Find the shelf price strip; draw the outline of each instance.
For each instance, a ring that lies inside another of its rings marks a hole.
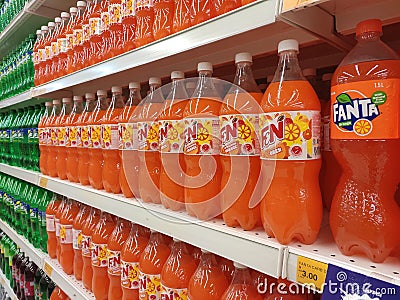
[[[53,270],[52,266],[46,262],[44,262],[44,266],[43,269],[46,274],[50,277],[51,277]]]
[[[298,256],[296,278],[297,282],[308,286],[318,291],[322,292],[327,274],[328,264],[324,263],[302,256]]]

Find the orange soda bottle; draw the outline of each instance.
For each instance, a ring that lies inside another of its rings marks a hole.
[[[174,12],[174,0],[154,0],[153,3],[154,14],[153,31],[154,41],[165,37],[171,34],[172,32]]]
[[[35,82],[35,86],[42,84],[44,82],[43,80],[45,75],[44,70],[45,72],[45,64],[46,56],[45,47],[45,43],[48,33],[48,26],[43,25],[45,26],[41,26],[42,37],[37,47],[38,49],[38,59],[39,61],[37,67],[38,71],[37,72],[37,81]]]
[[[76,58],[78,58],[78,61],[76,63],[76,70],[82,69],[85,67],[89,66],[90,60],[90,49],[91,45],[90,42],[91,30],[89,22],[90,16],[94,7],[93,1],[91,0],[87,0],[86,3],[86,7],[82,20],[82,47],[81,49],[78,45],[76,52],[77,52]]]
[[[298,44],[297,40],[284,40],[278,45],[279,63],[273,81],[268,87],[262,100],[261,106],[264,112],[260,117],[262,173],[265,194],[261,203],[261,215],[264,228],[268,235],[277,238],[280,243],[287,244],[294,239],[306,244],[311,244],[316,240],[322,220],[322,203],[318,179],[321,163],[319,142],[320,138],[320,104],[317,96],[311,85],[302,74],[297,60]],[[289,181],[287,174],[293,174]]]
[[[222,172],[219,155],[220,151],[219,126],[219,120],[218,116],[221,108],[221,99],[213,83],[212,74],[213,68],[210,62],[200,62],[198,66],[199,77],[197,86],[192,97],[189,101],[184,112],[185,132],[185,163],[187,176],[185,176],[185,197],[186,209],[189,214],[203,220],[212,218],[220,215],[221,211],[220,200],[221,180]],[[202,161],[200,168],[200,160]]]
[[[133,223],[130,234],[123,247],[121,251],[121,276],[122,300],[139,300],[139,264],[140,256],[148,244],[149,238],[150,233],[148,229]]]
[[[91,114],[95,108],[95,93],[85,93],[85,107],[83,112],[78,118],[76,123],[77,131],[77,142],[78,162],[77,166],[78,172],[78,176],[79,182],[83,185],[88,185],[90,184],[88,176],[89,160],[89,128],[87,124],[88,119],[90,118]]]
[[[190,13],[191,3],[192,5],[192,0],[175,0],[174,3],[173,23],[172,28],[172,32],[175,33],[186,29],[192,26],[192,22]]]
[[[58,177],[63,180],[67,179],[66,173],[67,171],[66,160],[67,156],[66,141],[68,140],[66,122],[68,117],[72,110],[72,98],[62,98],[62,108],[60,114],[56,120],[55,125],[59,128],[57,129],[58,135],[58,140],[56,150],[56,169]]]
[[[122,14],[121,0],[109,0],[108,12],[109,14],[109,30],[110,34],[109,45],[109,52],[110,58],[121,54],[124,52],[123,43],[124,42],[123,37]]]
[[[68,56],[70,56],[72,52],[73,42],[73,27],[75,23],[75,18],[77,14],[78,9],[75,7],[70,7],[70,17],[67,24],[61,25],[60,30],[60,34],[58,39],[60,47],[59,46],[58,64],[57,73],[57,77],[63,76],[67,74],[68,66]]]
[[[131,120],[137,109],[137,106],[142,100],[140,93],[140,82],[131,82],[129,85],[130,94],[123,111],[119,118],[119,156],[121,164],[119,174],[119,181],[121,190],[126,198],[132,198],[134,195],[131,188],[137,186],[137,177],[131,173],[136,171],[133,166],[138,165],[137,146],[137,124]],[[135,191],[137,191],[137,187]]]
[[[39,46],[42,42],[42,40],[44,37],[44,35],[40,29],[38,30],[36,30],[36,36],[37,36],[33,49],[33,53],[32,58],[33,56],[34,71],[35,69],[34,76],[34,84],[35,86],[39,85],[39,71],[40,59]]]
[[[220,128],[221,144],[220,157],[222,169],[221,196],[221,201],[223,212],[223,219],[228,226],[240,226],[245,230],[251,230],[261,224],[259,204],[261,199],[261,183],[257,184],[259,180],[260,172],[260,145],[257,137],[258,131],[258,116],[260,112],[260,105],[262,94],[253,77],[251,68],[252,62],[252,57],[250,53],[240,53],[235,55],[235,62],[237,67],[234,82],[224,99],[221,107],[220,116]],[[253,203],[258,205],[252,207]]]
[[[54,194],[53,197],[48,205],[46,209],[46,231],[48,236],[47,245],[47,251],[49,255],[52,259],[56,258],[56,250],[57,246],[56,231],[55,216],[62,201],[60,196]]]
[[[184,242],[174,239],[174,243],[171,250],[171,253],[164,265],[161,272],[161,290],[160,299],[187,299],[189,282],[190,279],[197,268],[197,263],[189,251],[189,249]]]
[[[66,32],[70,17],[70,14],[67,12],[63,12],[62,11],[61,16],[62,21],[57,32],[58,32],[57,39],[58,49],[57,47],[58,53],[54,59],[54,65],[52,66],[53,78],[55,78],[60,77],[64,75],[63,73],[66,67],[67,66],[63,65],[66,56],[67,48],[67,41]]]
[[[101,32],[102,44],[102,55],[100,59],[100,61],[102,61],[112,57],[110,52],[111,40],[110,21],[109,6],[110,0],[103,0],[101,4],[101,22],[102,30],[101,28],[102,34]]]
[[[66,69],[61,71],[63,76],[64,75],[69,74],[72,67],[73,60],[74,54],[73,48],[74,46],[74,29],[80,9],[76,7],[70,7],[70,17],[69,21],[67,25],[66,34],[66,42],[67,40],[66,49],[66,56],[62,58],[64,60],[63,65]]]
[[[121,277],[121,251],[129,236],[132,227],[131,222],[123,219],[119,218],[115,227],[108,240],[107,246],[108,268],[108,275],[110,282],[108,293],[108,300],[119,300],[122,298]]]
[[[90,115],[87,121],[88,129],[88,149],[89,155],[88,178],[91,186],[99,190],[103,189],[102,172],[103,164],[104,164],[102,151],[101,144],[101,123],[102,119],[105,114],[107,107],[107,92],[103,90],[98,90],[97,93],[98,98],[95,107],[93,111]]]
[[[55,22],[48,22],[48,32],[45,41],[44,45],[45,51],[44,74],[44,76],[41,83],[44,83],[49,81],[53,78],[52,69],[51,71],[52,61],[53,55],[52,54],[51,39],[55,32],[55,26],[56,26]]]
[[[132,50],[136,47],[135,42],[136,21],[135,6],[135,1],[131,0],[122,0],[121,2],[122,18],[122,22],[121,20],[123,31],[123,46],[124,52]]]
[[[90,212],[90,207],[81,203],[79,211],[75,218],[73,222],[72,231],[72,241],[74,254],[73,271],[74,276],[78,280],[82,280],[83,263],[82,252],[82,231],[84,224],[88,217]]]
[[[51,294],[51,297],[50,295],[49,300],[70,300],[70,298],[66,295],[64,291],[62,291],[57,285]]]
[[[107,256],[107,242],[115,226],[114,220],[111,214],[103,211],[99,220],[93,232],[92,237],[92,265],[93,271],[92,286],[92,290],[96,299],[97,300],[108,300],[108,292],[110,281],[107,272],[108,261]]]
[[[71,112],[68,116],[65,122],[66,132],[65,136],[66,158],[65,162],[66,166],[66,176],[70,182],[79,182],[78,173],[78,159],[77,136],[78,130],[76,124],[77,120],[83,111],[83,96],[74,96],[73,99],[74,104]]]
[[[161,79],[156,77],[149,78],[150,94],[146,97],[138,119],[138,142],[139,170],[138,178],[139,184],[139,193],[142,200],[146,202],[160,203],[159,184],[160,164],[159,141],[159,125],[157,119],[162,108],[164,99],[160,89],[161,83]]]
[[[190,13],[191,17],[191,22],[192,26],[199,24],[208,20],[211,18],[211,0],[192,0],[191,5]]]
[[[122,88],[118,86],[113,86],[111,90],[112,92],[112,97],[109,105],[101,122],[101,137],[102,151],[104,163],[102,170],[102,179],[104,188],[107,192],[111,192],[117,194],[121,192],[119,180],[119,176],[116,176],[120,171],[121,160],[119,154],[119,129],[118,125],[120,116],[124,108],[124,98],[122,95]]]
[[[136,22],[135,41],[136,47],[140,47],[154,41],[153,29],[154,17],[154,13],[153,0],[137,0],[136,3],[136,8],[135,12],[136,16]]]
[[[226,278],[227,278],[228,282],[231,282],[233,278],[235,269],[234,265],[232,261],[226,258],[219,256],[217,256],[217,261],[221,269],[224,273]]]
[[[213,18],[220,15],[224,14],[237,8],[241,6],[241,1],[239,0],[212,0],[211,5],[211,17]]]
[[[171,242],[170,238],[158,232],[152,230],[150,237],[149,242],[144,250],[141,254],[139,264],[139,299],[144,299],[148,300],[153,299],[160,299],[161,286],[160,279],[163,267],[169,256],[171,251],[169,245]]]
[[[93,270],[91,262],[92,242],[92,235],[95,228],[100,218],[100,210],[99,210],[91,206],[90,212],[87,218],[83,224],[82,231],[82,258],[83,262],[82,275],[82,280],[84,287],[90,291],[92,291],[92,284]]]
[[[57,119],[61,112],[61,101],[58,99],[53,99],[53,106],[51,114],[46,125],[48,129],[49,133],[48,144],[47,148],[48,150],[47,161],[47,165],[48,175],[55,177],[57,176],[56,163],[57,156],[58,136],[58,128],[56,124]]]
[[[86,1],[77,1],[77,13],[75,17],[74,22],[71,29],[72,31],[72,45],[69,45],[70,49],[67,53],[68,56],[67,61],[67,74],[71,73],[77,70],[77,66],[79,63],[78,53],[82,50],[82,28],[83,16],[86,9]]]
[[[89,17],[89,28],[90,32],[89,33],[90,49],[88,52],[88,57],[86,57],[90,62],[86,65],[91,65],[101,61],[103,53],[103,40],[101,36],[103,27],[102,24],[102,2],[106,2],[106,0],[94,0],[93,5],[92,3],[93,9],[92,7],[91,13]]]
[[[59,205],[55,214],[55,218],[56,238],[56,257],[59,262],[60,262],[60,253],[61,249],[60,242],[60,220],[66,206],[67,202],[67,201],[66,197],[62,196],[62,199],[60,204]]]
[[[54,30],[50,39],[51,41],[51,55],[52,57],[50,69],[51,74],[49,80],[55,79],[57,75],[56,76],[58,61],[59,48],[57,39],[59,34],[62,22],[62,18],[60,17],[56,17],[55,19],[55,23],[56,25]],[[69,17],[69,13],[67,19],[67,21]]]
[[[64,210],[61,216],[60,221],[60,257],[59,261],[65,273],[69,275],[73,273],[74,255],[73,246],[73,235],[72,230],[73,226],[73,222],[79,211],[79,203],[73,200],[68,199]]]
[[[38,134],[39,142],[40,158],[39,162],[40,170],[42,174],[46,175],[48,174],[47,163],[48,148],[47,148],[49,136],[49,131],[46,125],[51,114],[52,108],[52,103],[51,101],[47,101],[46,103],[45,101],[45,112],[38,124]]]
[[[174,210],[180,210],[185,208],[184,191],[184,177],[185,173],[184,158],[184,127],[183,114],[189,99],[184,84],[184,73],[179,71],[173,71],[171,75],[172,82],[171,87],[171,91],[166,98],[164,106],[159,117],[159,128],[160,150],[161,163],[160,180],[160,193],[161,203],[167,208]]]
[[[346,255],[363,254],[374,262],[382,262],[390,255],[396,255],[400,247],[400,237],[398,230],[400,223],[400,207],[394,196],[400,180],[400,175],[397,171],[400,161],[397,151],[400,144],[398,108],[398,101],[400,93],[400,57],[379,39],[382,34],[382,22],[377,19],[362,21],[357,25],[356,32],[357,44],[347,55],[336,70],[332,78],[331,97],[331,147],[334,155],[343,170],[333,198],[330,214],[330,225],[335,240],[341,252]]]
[[[211,300],[220,299],[229,285],[229,283],[223,272],[217,262],[215,255],[207,251],[202,249],[202,254],[200,262],[195,272],[191,278],[189,282],[188,293],[188,297],[192,300]]]
[[[221,298],[221,300],[262,300],[261,296],[258,292],[256,287],[254,285],[250,271],[247,267],[235,262],[234,261],[235,270],[233,278],[229,286]]]

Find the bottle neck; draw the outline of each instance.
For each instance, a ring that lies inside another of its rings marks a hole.
[[[84,108],[83,109],[83,105],[82,101],[78,101],[74,102],[74,105],[72,111],[73,113],[78,114],[82,113],[82,112]]]
[[[86,99],[85,107],[85,111],[88,112],[92,112],[94,110],[96,102],[95,103],[95,99]]]
[[[137,106],[141,101],[142,100],[139,89],[135,89],[137,88],[133,89],[130,89],[130,95],[128,100],[126,104],[126,106]]]
[[[71,113],[72,109],[71,103],[63,103],[62,109],[60,114],[63,115],[67,115]]]
[[[289,50],[291,51],[284,51],[279,54],[279,62],[272,82],[290,81],[301,80],[306,80],[302,74],[301,68],[300,68],[296,51]]]
[[[95,110],[106,110],[108,106],[107,105],[107,97],[105,96],[98,96],[98,101],[97,99]]]
[[[53,107],[51,115],[54,116],[58,116],[60,114],[61,110],[61,105],[59,104],[55,104],[57,105],[53,105]]]
[[[241,63],[237,63],[236,76],[235,74],[234,84],[238,86],[244,90],[248,92],[256,92],[261,93],[261,92],[254,78],[251,66],[252,66],[252,62],[239,62]]]
[[[121,93],[117,92],[112,94],[112,98],[111,100],[110,107],[115,108],[123,108],[125,106],[122,95]]]

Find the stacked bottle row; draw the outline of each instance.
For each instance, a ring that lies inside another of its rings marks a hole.
[[[0,2],[2,2],[0,8],[0,33],[6,28],[20,11],[21,11],[25,4],[28,0],[7,0],[3,1]]]
[[[25,91],[34,86],[34,69],[32,57],[35,39],[35,35],[29,35],[20,46],[4,57],[0,63],[0,100],[8,98]]]
[[[53,193],[37,186],[7,175],[0,173],[0,194],[1,198],[0,203],[0,218],[11,226],[18,234],[22,235],[32,243],[35,247],[47,252],[46,212],[46,208],[48,204],[53,197]]]
[[[159,0],[155,1],[99,0],[89,1],[77,1],[77,7],[71,7],[69,12],[64,12],[52,22],[37,31],[38,37],[34,52],[35,72],[35,84],[38,85],[110,58],[160,39],[195,25],[251,2],[247,0]]]
[[[38,124],[44,113],[44,111],[41,105],[37,105],[9,111],[9,112],[0,113],[0,143],[1,147],[0,154],[0,162],[15,166],[16,166],[35,171],[39,171],[39,156],[40,158],[38,139]]]
[[[0,248],[1,252],[0,257],[0,267],[2,272],[9,281],[11,286],[13,286],[14,282],[14,277],[12,273],[12,260],[15,254],[19,251],[18,247],[5,233],[0,231]]]

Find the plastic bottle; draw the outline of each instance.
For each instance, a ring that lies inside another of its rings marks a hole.
[[[42,40],[44,37],[44,35],[41,30],[36,30],[37,39],[34,45],[33,52],[33,60],[35,72],[34,78],[34,82],[35,86],[39,84],[39,68],[40,60],[39,45],[41,44]]]
[[[66,74],[67,67],[66,63],[67,53],[68,47],[67,49],[68,42],[66,34],[67,29],[69,24],[70,24],[69,19],[70,21],[70,14],[67,12],[62,12],[61,14],[62,22],[60,26],[59,33],[57,39],[58,45],[58,49],[59,53],[57,57],[57,62],[58,62],[54,77],[56,77],[54,78],[60,77]]]
[[[268,87],[262,100],[261,106],[264,113],[260,115],[260,134],[262,175],[265,193],[261,203],[261,215],[264,228],[268,235],[275,237],[281,244],[288,244],[294,239],[306,244],[311,244],[316,240],[322,220],[322,203],[318,179],[321,163],[319,142],[320,138],[320,104],[317,96],[311,85],[302,74],[297,60],[298,44],[297,40],[284,40],[278,44],[279,62],[273,81]],[[289,181],[287,174],[293,174]],[[270,178],[272,170],[274,175]]]
[[[92,0],[87,0],[86,3],[86,9],[84,13],[82,24],[82,49],[83,50],[79,51],[79,46],[77,50],[78,54],[79,55],[75,56],[79,58],[79,60],[76,64],[76,68],[77,70],[89,66],[90,60],[90,48],[91,46],[90,41],[91,31],[89,23],[90,16],[92,12],[94,5]]]
[[[18,273],[19,275],[19,290],[17,290],[17,296],[19,296],[19,299],[24,299],[25,297],[25,270],[29,262],[29,257],[27,256],[25,256],[22,260],[20,265]]]
[[[136,17],[136,22],[135,41],[136,47],[140,47],[154,41],[153,29],[154,17],[154,9],[152,0],[146,0],[142,1],[136,1],[136,7],[135,11]]]
[[[128,51],[132,50],[136,47],[135,42],[136,19],[135,8],[135,1],[127,0],[122,0],[121,5],[122,15],[122,19],[121,24],[122,22],[123,38],[123,48],[125,52]]]
[[[46,228],[48,239],[47,244],[47,248],[49,256],[53,259],[56,258],[56,252],[57,244],[56,233],[55,216],[62,201],[61,197],[54,195],[52,200],[50,202],[46,209]]]
[[[67,202],[67,198],[63,196],[61,202],[56,211],[54,221],[55,219],[56,236],[56,240],[57,244],[56,249],[56,256],[59,263],[60,261],[60,253],[61,249],[60,238],[60,228],[61,230],[60,224],[60,220],[66,206]]]
[[[66,40],[67,42],[66,47],[66,51],[65,56],[61,55],[60,59],[62,60],[62,66],[66,69],[60,70],[59,71],[59,76],[63,76],[69,73],[70,70],[73,62],[74,50],[73,52],[74,40],[74,32],[73,30],[76,23],[79,9],[76,7],[70,7],[70,18],[67,25],[66,32]]]
[[[154,14],[153,31],[154,40],[158,40],[167,36],[172,33],[174,14],[174,0],[154,0],[153,3]]]
[[[109,44],[110,42],[109,49],[109,56],[113,57],[123,53],[124,51],[123,44],[124,40],[123,38],[124,32],[123,34],[122,17],[122,9],[121,0],[109,0],[108,12],[109,14],[109,27],[110,35]]]
[[[65,19],[65,22],[67,22],[69,18],[69,14],[67,15],[63,15],[64,18],[61,17],[57,17],[55,18],[55,22],[56,26],[51,37],[51,48],[52,56],[51,71],[51,75],[49,79],[54,79],[57,77],[58,67],[58,56],[60,52],[60,46],[58,42],[58,37],[63,23],[63,19]]]
[[[138,119],[138,154],[140,163],[139,164],[139,193],[142,200],[146,202],[160,203],[159,186],[160,161],[159,144],[159,126],[157,118],[162,108],[164,99],[160,89],[161,83],[161,79],[156,77],[149,78],[150,92],[148,96],[146,97]]]
[[[15,294],[19,297],[21,296],[20,287],[20,275],[19,271],[22,261],[25,257],[25,256],[24,252],[20,251],[17,255],[13,257],[13,267],[14,283],[13,290]],[[14,259],[15,257],[15,261]]]
[[[189,251],[189,247],[183,242],[173,238],[174,242],[171,253],[164,265],[161,272],[161,299],[175,299],[181,297],[181,299],[187,298],[188,292],[189,281],[197,268],[197,264],[191,253]]]
[[[199,24],[208,20],[211,18],[211,1],[209,0],[193,0],[191,4],[191,10],[190,8],[191,14],[191,22],[192,26]]]
[[[82,280],[83,261],[82,256],[82,230],[84,223],[87,219],[90,213],[90,209],[87,205],[81,204],[80,209],[78,213],[73,222],[72,231],[72,241],[74,254],[73,265],[73,274],[77,280]]]
[[[186,108],[184,115],[185,129],[185,162],[186,168],[185,187],[185,197],[186,209],[189,214],[203,220],[209,219],[217,216],[221,214],[220,198],[221,180],[222,172],[219,155],[220,151],[219,126],[219,114],[222,100],[216,90],[211,77],[213,68],[210,62],[202,62],[198,64],[199,78],[196,89]],[[203,161],[200,168],[200,159]]]
[[[219,256],[217,256],[217,261],[221,269],[224,273],[226,278],[227,278],[228,282],[231,282],[233,278],[235,269],[234,265],[232,261],[226,258]]]
[[[126,198],[132,198],[134,195],[132,191],[132,187],[137,187],[138,178],[131,172],[135,171],[133,166],[138,165],[137,146],[137,124],[134,122],[133,117],[137,110],[137,106],[142,100],[140,93],[140,82],[131,82],[129,85],[130,94],[123,111],[119,117],[119,122],[118,126],[119,134],[119,157],[121,164],[119,174],[119,181],[121,190]]]
[[[39,201],[39,213],[38,211],[40,226],[40,247],[44,252],[48,253],[48,247],[47,249],[48,243],[47,222],[47,217],[46,212],[47,208],[51,201],[54,196],[52,192],[45,190],[42,197]],[[55,228],[55,223],[54,225],[54,230]],[[55,236],[55,231],[54,234]]]
[[[174,3],[173,23],[172,28],[172,32],[175,33],[186,29],[192,26],[192,22],[190,13],[191,3],[192,5],[192,0],[175,0]]]
[[[52,79],[53,76],[51,68],[52,64],[53,54],[52,55],[51,39],[55,31],[55,26],[56,26],[55,22],[49,22],[48,25],[48,32],[46,36],[44,44],[45,52],[45,59],[43,69],[44,67],[44,71],[41,78],[42,78],[42,82],[40,83],[44,83],[47,82]]]
[[[35,300],[35,292],[34,285],[35,277],[35,273],[38,268],[38,267],[34,262],[30,261],[26,266],[24,273],[24,281],[25,279],[24,292],[25,296],[24,297],[25,300]]]
[[[98,90],[97,93],[98,98],[95,107],[93,111],[90,115],[87,121],[89,137],[88,140],[89,159],[88,174],[89,181],[92,187],[100,190],[103,189],[102,172],[103,167],[104,163],[102,151],[101,138],[101,123],[107,109],[107,92],[103,90]]]
[[[253,77],[251,68],[252,62],[252,57],[250,53],[240,53],[235,55],[235,62],[237,67],[234,81],[223,101],[220,113],[220,128],[221,144],[220,157],[222,169],[221,196],[221,201],[223,212],[223,219],[228,226],[240,226],[246,230],[251,230],[257,226],[261,225],[261,220],[259,206],[261,198],[261,183],[257,184],[260,176],[260,147],[257,135],[258,131],[258,116],[260,112],[260,105],[262,95]]]
[[[101,7],[101,27],[102,34],[101,32],[102,46],[102,56],[100,57],[100,61],[106,60],[112,57],[110,49],[111,45],[111,38],[110,23],[110,19],[109,8],[110,0],[102,0]]]
[[[121,218],[119,218],[115,227],[108,240],[107,245],[108,267],[107,267],[110,283],[108,291],[108,300],[121,300],[122,296],[121,279],[121,251],[129,236],[132,226],[130,222]]]
[[[77,1],[77,11],[75,19],[73,24],[71,24],[71,30],[68,34],[71,36],[72,33],[72,44],[69,44],[69,49],[67,52],[67,74],[74,72],[77,68],[78,63],[79,64],[80,60],[77,56],[82,47],[81,45],[82,41],[82,25],[84,12],[86,8],[86,1]]]
[[[56,287],[56,284],[50,279],[48,280],[50,280],[47,287],[47,297],[49,300],[51,296]]]
[[[74,96],[73,99],[74,104],[70,114],[67,118],[65,122],[66,132],[65,138],[66,156],[66,162],[65,160],[66,168],[66,175],[69,181],[74,182],[79,182],[78,171],[78,150],[77,146],[78,140],[78,132],[77,121],[83,111],[83,100],[82,96]]]
[[[307,68],[302,70],[303,76],[307,79],[314,89],[316,91],[318,90],[317,83],[317,70],[314,68]]]
[[[174,210],[180,210],[185,208],[184,203],[184,177],[185,173],[184,150],[184,133],[185,125],[183,119],[183,114],[189,99],[184,84],[184,73],[179,71],[173,71],[171,75],[172,82],[171,87],[171,91],[166,98],[164,106],[159,117],[159,136],[161,164],[160,173],[160,195],[161,203],[167,208]]]
[[[149,238],[150,233],[148,229],[136,224],[132,224],[131,232],[123,247],[121,251],[121,280],[122,296],[122,300],[139,300],[139,264],[140,256],[148,244]]]
[[[62,98],[62,108],[60,114],[56,120],[55,124],[58,128],[58,143],[56,149],[56,169],[58,177],[63,180],[67,179],[67,164],[66,166],[67,153],[66,142],[69,142],[68,131],[66,124],[68,118],[72,110],[72,98]],[[52,176],[51,172],[49,176]]]
[[[45,273],[40,280],[39,283],[39,290],[40,288],[39,296],[39,300],[43,300],[48,299],[50,295],[48,295],[48,287],[51,280]]]
[[[93,271],[91,263],[92,239],[92,235],[95,228],[100,218],[100,212],[97,208],[91,207],[90,212],[82,227],[82,256],[83,264],[82,277],[82,281],[86,289],[92,291],[92,283]]]
[[[57,285],[52,293],[49,299],[50,300],[70,300],[70,298],[66,295],[64,291],[62,291]]]
[[[229,283],[223,272],[217,262],[215,255],[207,251],[202,249],[202,253],[201,259],[199,265],[191,278],[189,282],[188,293],[188,297],[192,300],[211,300],[220,299],[229,285]]]
[[[89,19],[89,23],[90,35],[89,33],[90,47],[89,56],[86,58],[89,58],[89,65],[94,64],[102,60],[104,52],[103,46],[103,40],[101,36],[103,27],[102,24],[102,15],[101,17],[102,9],[102,2],[104,2],[107,0],[94,0],[93,5]]]
[[[56,163],[57,156],[58,134],[58,128],[56,124],[57,119],[61,111],[61,100],[55,99],[53,101],[53,105],[51,114],[46,123],[46,127],[47,127],[49,132],[48,143],[47,149],[48,149],[47,161],[47,165],[48,175],[55,177],[57,176]]]
[[[45,274],[43,270],[41,268],[37,268],[37,269],[34,276],[34,294],[35,300],[41,300],[40,295],[40,281]]]
[[[379,39],[382,34],[382,21],[375,19],[360,22],[357,26],[356,31],[357,44],[342,61],[332,77],[331,98],[331,147],[334,155],[343,170],[333,198],[330,215],[330,226],[335,240],[341,252],[346,255],[363,254],[374,262],[382,262],[390,255],[397,255],[400,248],[400,237],[397,232],[400,221],[400,208],[395,199],[395,193],[400,181],[399,174],[395,171],[400,164],[397,153],[399,142],[399,134],[397,102],[389,101],[399,93],[400,63],[399,56]]]
[[[220,15],[224,14],[237,8],[241,6],[241,1],[239,0],[212,0],[211,3],[210,7],[211,13],[211,17],[213,18]]]
[[[151,231],[149,242],[144,250],[141,254],[139,264],[140,275],[139,276],[139,299],[161,299],[160,290],[161,289],[160,282],[161,272],[163,267],[171,252],[169,245],[171,241],[168,237],[158,232]]]

